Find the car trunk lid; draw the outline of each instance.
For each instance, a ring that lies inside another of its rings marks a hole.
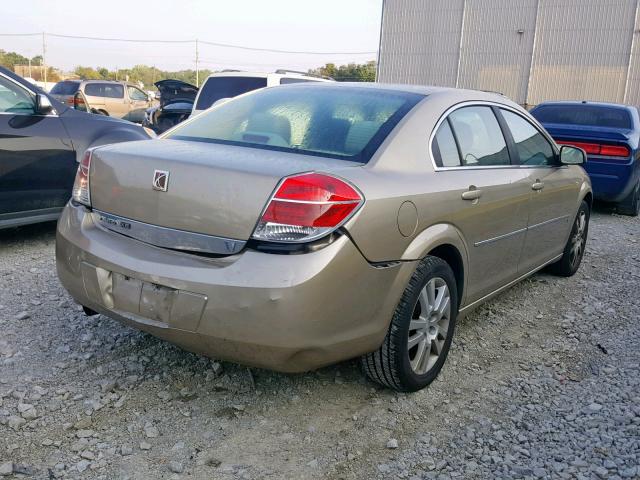
[[[99,148],[93,154],[91,162],[90,185],[92,207],[113,217],[119,217],[169,229],[244,241],[249,239],[272,193],[282,178],[293,174],[317,170],[327,172],[353,167],[360,164],[333,159],[261,149],[188,141],[161,139],[151,141],[131,142]],[[146,242],[168,247],[173,247],[165,241],[155,241],[151,238],[144,238]],[[158,180],[158,175],[165,175],[166,183]],[[161,236],[162,232],[156,230],[152,235]]]

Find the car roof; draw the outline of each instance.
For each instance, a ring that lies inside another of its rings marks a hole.
[[[501,103],[509,105],[517,105],[507,97],[498,93],[486,91],[462,89],[447,87],[400,84],[391,84],[371,82],[323,82],[310,83],[297,83],[283,86],[289,88],[353,88],[379,90],[417,94],[426,96],[450,97],[452,102],[477,101],[487,101]],[[276,88],[284,88],[281,85]]]

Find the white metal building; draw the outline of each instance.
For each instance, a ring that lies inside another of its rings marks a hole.
[[[378,82],[435,85],[498,91],[523,104],[534,105],[546,100],[599,100],[640,105],[640,0],[384,0],[380,43]]]

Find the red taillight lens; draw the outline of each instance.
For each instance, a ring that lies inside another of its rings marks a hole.
[[[600,155],[606,156],[621,157],[628,157],[630,154],[630,150],[625,146],[602,145],[600,151]]]
[[[84,155],[78,167],[72,192],[72,199],[76,202],[90,207],[91,205],[89,179],[90,167],[92,154],[91,150],[87,150]]]
[[[558,143],[562,145],[568,145],[577,147],[583,149],[588,154],[615,157],[628,157],[630,154],[630,149],[625,146],[610,145],[572,141],[559,141]]]
[[[319,238],[334,230],[346,221],[359,207],[363,202],[363,197],[358,191],[346,182],[330,175],[315,173],[309,173],[286,178],[280,185],[267,206],[253,234],[253,238],[278,242],[304,242]]]

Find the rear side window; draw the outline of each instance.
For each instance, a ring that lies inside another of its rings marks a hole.
[[[79,87],[79,82],[64,81],[56,83],[49,93],[56,95],[74,95],[77,91]]]
[[[316,85],[303,85],[265,89],[250,95],[232,100],[206,112],[179,126],[164,138],[225,144],[327,157],[366,163],[397,124],[424,96],[417,94],[367,88],[348,87],[340,88]]]
[[[124,86],[120,84],[92,83],[89,83],[84,86],[84,91],[86,95],[91,96],[111,98],[124,98]]]
[[[448,120],[445,120],[438,129],[438,130],[435,136],[434,147],[434,156],[436,163],[439,167],[455,167],[461,165],[458,148]]]
[[[573,104],[540,105],[531,111],[532,116],[542,123],[566,124],[588,126],[605,127],[625,129],[632,129],[633,125],[630,113],[626,109],[603,105]]]
[[[472,106],[461,108],[453,112],[448,117],[460,150],[461,166],[493,166],[510,165],[510,159],[505,140],[498,122],[491,108],[487,106]]]
[[[203,110],[212,106],[216,101],[226,98],[232,98],[247,92],[262,88],[267,86],[267,79],[259,77],[210,77],[202,87],[199,94],[196,107],[197,110]]]
[[[549,141],[529,122],[521,116],[507,110],[501,109],[501,113],[512,135],[519,158],[519,163],[523,165],[553,165],[556,163],[554,151]]]

